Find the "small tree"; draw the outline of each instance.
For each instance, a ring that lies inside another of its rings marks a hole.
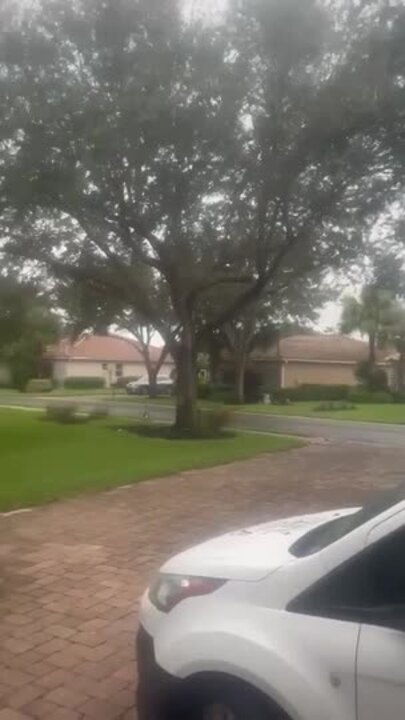
[[[387,345],[394,346],[398,354],[396,368],[397,366],[397,375],[396,379],[398,388],[402,393],[405,389],[405,306],[398,302],[394,306],[391,313],[390,321],[385,330],[385,335],[384,339]]]
[[[265,307],[260,307],[255,304],[250,307],[240,316],[232,322],[224,323],[223,332],[233,365],[235,376],[235,399],[237,403],[243,404],[245,400],[245,377],[248,360],[253,350],[260,348],[265,349],[275,342],[278,336],[276,327],[271,320]]]
[[[156,332],[154,327],[138,314],[129,311],[117,319],[120,328],[126,329],[135,338],[139,350],[145,363],[148,376],[149,386],[149,395],[152,399],[157,396],[157,382],[159,373],[169,353],[168,348],[165,344],[160,348],[153,347],[154,357],[152,357],[152,344],[153,338]]]
[[[213,353],[213,365],[219,367],[221,354],[227,353],[233,366],[235,382],[234,399],[241,404],[245,401],[245,377],[249,359],[255,350],[265,351],[277,342],[281,334],[294,334],[301,332],[305,323],[314,322],[318,316],[317,310],[324,302],[326,298],[330,299],[332,295],[329,284],[326,288],[317,272],[315,277],[298,278],[282,291],[281,289],[274,297],[269,293],[250,305],[235,318],[224,323],[221,329],[215,329],[210,332],[208,345]],[[222,301],[227,298],[223,291],[220,298],[217,292],[211,299],[211,309],[207,304],[205,312],[208,319]],[[232,293],[232,289],[228,289],[228,296]],[[305,331],[309,332],[308,326]]]
[[[172,331],[168,311],[168,300],[159,283],[150,270],[146,269],[142,271],[142,276],[136,281],[140,291],[135,307],[131,296],[127,297],[121,286],[115,287],[114,282],[116,278],[108,266],[101,268],[95,277],[94,271],[87,272],[82,269],[73,273],[70,280],[59,285],[58,302],[67,313],[72,334],[77,335],[85,330],[106,332],[111,325],[115,325],[131,334],[137,343],[137,347],[145,363],[149,381],[149,392],[151,397],[156,397],[156,381],[160,370],[169,353],[168,347],[165,343],[156,356],[157,347],[152,354],[152,341],[157,329],[151,320],[150,304],[161,307],[158,326],[163,335],[169,336]],[[136,265],[132,270],[136,274]]]
[[[41,377],[43,370],[43,353],[47,346],[55,340],[58,334],[59,324],[57,317],[51,312],[48,299],[31,284],[19,282],[16,277],[0,277],[0,356],[10,367],[13,385],[18,389],[24,390],[29,379],[36,377]]]
[[[379,391],[385,391],[388,387],[388,379],[386,371],[367,360],[358,363],[355,374],[358,381],[367,388],[370,392]]]
[[[341,323],[341,331],[346,334],[358,331],[363,335],[368,337],[369,353],[368,362],[371,369],[376,365],[376,355],[379,339],[381,337],[390,321],[393,304],[393,298],[392,294],[373,285],[363,287],[360,299],[351,296],[344,299]]]

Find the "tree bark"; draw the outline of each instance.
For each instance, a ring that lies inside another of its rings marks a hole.
[[[175,426],[178,431],[187,435],[193,434],[196,429],[196,359],[194,331],[191,320],[188,320],[183,326],[175,354],[177,377],[177,393],[176,416]]]
[[[158,372],[156,367],[152,367],[148,372],[149,382],[149,397],[152,399],[156,398],[158,393],[157,390],[157,372]]]
[[[376,363],[376,333],[372,331],[369,335],[369,359],[370,365],[374,366]]]
[[[245,375],[246,369],[247,357],[245,353],[237,356],[235,364],[235,399],[238,404],[244,404],[245,400]]]
[[[397,378],[398,384],[398,390],[402,393],[405,389],[405,350],[400,352],[398,362]]]

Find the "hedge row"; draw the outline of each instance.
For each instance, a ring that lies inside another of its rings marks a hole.
[[[352,389],[349,385],[329,385],[303,384],[295,387],[279,389],[269,393],[273,400],[282,402],[288,399],[290,402],[311,401],[334,401],[347,400]]]
[[[64,387],[68,389],[97,389],[105,387],[105,381],[103,377],[95,376],[78,376],[76,377],[70,377],[65,379],[64,383]]]
[[[53,387],[53,383],[51,379],[32,378],[34,379],[29,380],[24,390],[28,393],[43,393],[52,391]]]
[[[308,384],[290,388],[283,388],[270,393],[273,402],[280,402],[280,403],[305,401],[312,402],[326,402],[347,401],[356,404],[378,404],[405,403],[405,393],[390,391],[371,391],[358,387],[354,387],[346,385],[312,385]]]

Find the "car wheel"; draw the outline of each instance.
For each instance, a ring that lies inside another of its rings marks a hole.
[[[208,685],[198,693],[194,700],[191,716],[192,720],[288,720],[284,714],[271,706],[257,693],[248,686],[233,682],[225,683],[221,686],[215,687]]]
[[[193,720],[273,720],[268,713],[264,713],[264,708],[250,704],[243,708],[240,704],[237,708],[234,702],[229,699],[227,700],[206,704],[206,706],[199,709]]]

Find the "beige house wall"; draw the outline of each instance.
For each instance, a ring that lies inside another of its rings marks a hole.
[[[106,375],[103,371],[101,362],[85,361],[72,360],[68,361],[64,360],[55,360],[53,363],[53,378],[58,382],[62,383],[66,378],[73,377],[102,377]]]
[[[138,378],[147,374],[146,366],[142,363],[122,363],[80,360],[55,360],[53,363],[53,378],[57,384],[62,384],[66,378],[77,377],[104,377],[105,381],[107,387],[116,382],[118,376],[117,373],[117,366],[122,365],[122,371],[121,376],[125,377]],[[159,374],[170,375],[173,370],[174,364],[167,363],[162,366]]]
[[[283,380],[282,387],[292,387],[304,384],[312,384],[347,385],[354,386],[358,384],[355,374],[356,364],[351,364],[337,363],[288,361],[283,364]]]

